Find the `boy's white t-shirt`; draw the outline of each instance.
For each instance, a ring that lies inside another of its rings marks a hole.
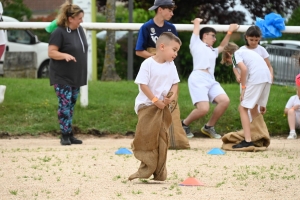
[[[285,107],[285,108],[289,109],[293,107],[293,106],[300,105],[300,100],[298,95],[294,95],[290,97]],[[300,119],[300,109],[296,110],[295,111],[297,119]]]
[[[191,55],[192,53],[193,61],[193,70],[206,69],[208,69],[209,73],[214,77],[214,73],[216,61],[216,59],[218,56],[218,48],[214,48],[209,46],[200,39],[199,35],[192,34],[190,41],[190,46],[189,44]]]
[[[240,49],[246,49],[254,51],[260,55],[261,57],[265,59],[269,57],[269,53],[267,51],[263,46],[259,45],[254,49],[250,49],[246,47],[248,46],[243,45],[245,46],[240,47]]]
[[[135,107],[134,109],[137,114],[138,108],[140,104],[151,105],[152,102],[143,92],[140,88],[140,84],[144,84],[148,86],[150,90],[158,99],[163,100],[163,97],[167,95],[171,88],[173,84],[180,82],[176,67],[173,61],[171,62],[159,63],[155,61],[151,56],[142,62],[142,64],[134,82],[139,85],[139,93],[135,100]]]
[[[246,66],[248,70],[248,72],[247,70],[248,76],[246,82],[246,86],[252,84],[258,84],[268,82],[268,83],[272,83],[271,81],[271,77],[269,69],[264,59],[258,54],[252,50],[246,49],[238,49],[234,54],[233,59],[234,65],[237,69],[238,68],[237,63],[238,65],[242,61]]]

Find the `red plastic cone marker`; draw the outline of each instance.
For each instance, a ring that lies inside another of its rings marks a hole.
[[[178,185],[185,186],[204,186],[204,183],[201,182],[195,178],[191,177],[188,178]]]

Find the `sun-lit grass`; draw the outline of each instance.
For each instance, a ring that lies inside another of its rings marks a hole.
[[[17,134],[27,134],[36,135],[47,132],[59,132],[59,128],[57,120],[57,99],[53,87],[49,85],[49,80],[45,79],[16,79],[0,78],[0,84],[7,86],[4,102],[0,106],[0,132],[7,132],[12,135]],[[80,106],[80,97],[75,108],[73,125],[77,126],[83,133],[87,133],[90,129],[95,129],[103,132],[124,134],[128,131],[134,131],[137,121],[137,116],[133,109],[136,96],[138,92],[137,85],[132,81],[110,82],[91,81],[89,84],[89,103],[88,107],[84,108]],[[283,134],[287,134],[288,130],[287,120],[283,113],[285,105],[290,96],[295,94],[295,88],[273,85],[271,90],[265,118],[269,131],[271,135]],[[216,130],[221,133],[225,133],[241,129],[241,125],[237,108],[239,103],[239,88],[238,84],[222,84],[231,101],[230,105],[224,115],[219,121],[216,126]],[[189,94],[187,82],[184,81],[179,84],[180,89],[179,100],[181,118],[186,117],[193,108]],[[192,132],[199,131],[203,124],[207,122],[212,112],[208,115],[191,124],[191,128]],[[211,109],[215,106],[212,105]]]

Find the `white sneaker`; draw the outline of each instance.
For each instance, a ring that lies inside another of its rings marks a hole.
[[[297,139],[297,134],[295,133],[290,133],[288,137],[286,138],[289,139]]]
[[[4,85],[0,85],[0,102],[1,104],[4,100],[4,96],[6,88],[6,86]]]

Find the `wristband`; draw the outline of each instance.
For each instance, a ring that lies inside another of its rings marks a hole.
[[[233,33],[231,31],[227,31],[227,34],[231,35]]]
[[[241,88],[243,89],[247,89],[245,88],[247,87],[242,85]]]
[[[158,101],[158,99],[159,98],[155,97],[151,100],[152,102],[153,103],[154,103]]]

